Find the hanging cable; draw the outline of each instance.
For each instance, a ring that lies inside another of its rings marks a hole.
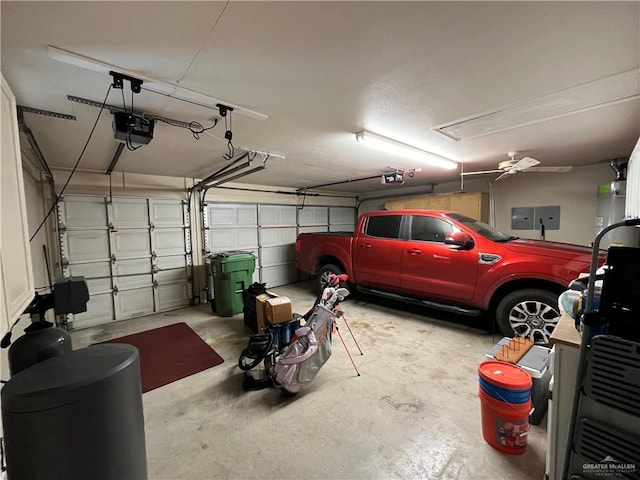
[[[126,114],[126,112],[127,112],[125,99],[124,92],[124,85],[121,89],[121,93],[123,102],[123,108]],[[133,113],[133,108],[131,110]]]
[[[107,99],[113,86],[110,84],[97,117],[89,135],[79,156],[71,172],[59,194],[56,197],[55,201],[34,233],[30,238],[30,243],[34,239],[44,225],[51,214],[57,206],[60,200],[72,178],[88,146],[94,132],[97,126],[102,113],[105,107]]]
[[[302,191],[301,193],[302,197],[302,205],[297,208],[301,210],[304,209],[306,197],[307,195],[306,191]]]
[[[127,131],[125,139],[125,144],[128,150],[134,151],[142,147],[142,145],[135,146],[131,139],[131,132],[133,128],[134,117],[134,113],[133,102],[134,104],[133,95],[133,89],[131,89],[131,105],[130,112],[128,118]],[[127,113],[124,91],[124,85],[122,85],[121,92],[122,92],[123,106],[124,112]]]
[[[232,142],[233,135],[232,130],[232,121],[231,117],[232,113],[232,109],[219,104],[220,112],[225,120],[225,134],[224,136],[227,141],[228,152],[222,156],[227,160],[231,160],[235,155],[235,148]]]
[[[125,142],[128,150],[133,151],[134,151],[142,147],[144,145],[140,145],[136,146],[132,143],[131,138],[131,127],[128,128],[126,139]]]

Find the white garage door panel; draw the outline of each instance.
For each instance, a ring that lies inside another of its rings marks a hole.
[[[353,225],[355,222],[355,212],[353,208],[345,207],[329,207],[329,223],[332,225],[341,225],[348,224]]]
[[[299,234],[304,233],[325,232],[329,231],[328,230],[328,226],[317,226],[313,227],[301,227],[297,230]]]
[[[260,205],[258,216],[260,226],[296,226],[296,206]]]
[[[185,254],[185,237],[183,228],[167,228],[157,229],[157,228],[153,230],[153,237],[155,245],[153,249],[158,256]]]
[[[152,268],[150,259],[134,259],[132,260],[119,260],[115,262],[114,267],[114,273],[116,276],[121,275],[146,274],[151,274]]]
[[[119,292],[114,295],[115,311],[115,316],[116,320],[121,320],[140,316],[150,314],[154,312],[154,305],[153,288],[144,288]]]
[[[355,209],[350,207],[311,206],[300,209],[292,205],[253,205],[231,204],[208,204],[205,213],[204,223],[206,227],[205,245],[207,253],[212,254],[223,251],[232,251],[236,250],[251,251],[258,259],[253,281],[259,281],[273,287],[297,281],[297,271],[295,267],[295,243],[298,233],[337,231],[353,231]]]
[[[261,268],[262,282],[266,284],[267,288],[271,288],[292,283],[297,280],[297,272],[294,264],[264,267]]]
[[[282,264],[294,262],[296,253],[295,250],[295,245],[291,244],[292,245],[284,245],[272,247],[260,248],[260,266],[282,265]]]
[[[181,269],[176,269],[161,271],[157,273],[156,278],[158,284],[162,285],[170,283],[182,282],[181,283],[187,282],[188,278],[188,272],[186,268]]]
[[[160,270],[176,269],[183,268],[187,268],[187,263],[185,255],[176,255],[178,256],[158,257],[156,260],[156,267]]]
[[[207,204],[208,227],[213,228],[221,226],[229,226],[240,225],[244,226],[257,225],[257,205],[251,205],[217,204]]]
[[[104,261],[110,258],[109,238],[107,230],[66,231],[64,235],[66,250],[64,254],[70,263],[81,263],[95,261]]]
[[[232,249],[232,250],[241,249],[256,249],[258,245],[258,232],[256,228],[250,228],[246,229],[224,229],[208,230],[208,240],[210,247],[212,253]]]
[[[60,205],[59,218],[66,228],[61,230],[61,250],[64,257],[70,263],[64,267],[64,276],[85,276],[90,293],[89,312],[73,316],[72,328],[101,324],[149,314],[165,309],[190,304],[191,290],[190,277],[191,273],[190,250],[187,246],[189,236],[188,223],[185,219],[185,203],[176,199],[160,199],[116,197],[108,205],[104,197],[96,197],[68,195]],[[257,206],[254,215],[254,224],[257,220]],[[164,292],[170,296],[165,299],[161,298]],[[169,284],[170,288],[155,288]]]
[[[145,256],[150,256],[150,244],[149,229],[128,229],[126,230],[120,230],[112,232],[114,249],[114,253],[117,259],[124,258],[140,257]]]
[[[302,226],[323,225],[328,225],[328,207],[305,207],[298,210],[298,225]]]
[[[111,266],[110,262],[99,262],[101,263],[78,264],[73,264],[69,266],[69,271],[71,276],[84,276],[87,284],[90,295],[94,295],[95,293],[108,292],[112,291],[111,276]]]
[[[104,324],[113,321],[114,315],[112,293],[106,293],[108,294],[91,295],[90,299],[87,303],[87,311],[79,314],[72,315],[73,327],[74,329],[88,327],[100,324]]]
[[[146,199],[118,199],[114,198],[112,204],[113,214],[112,223],[115,228],[124,227],[139,227],[149,225],[148,210],[148,204]]]
[[[260,231],[260,246],[263,247],[295,243],[296,237],[296,230],[295,226],[290,228],[262,228]]]
[[[167,200],[150,200],[151,222],[155,227],[175,227],[184,225],[184,207],[183,202]]]
[[[62,223],[68,228],[105,228],[107,224],[107,208],[105,198],[101,197],[84,197],[66,196],[62,202],[63,208],[63,214]]]
[[[113,268],[115,277],[114,282],[119,290],[153,286],[152,285],[153,282],[151,274],[151,259],[136,259],[134,260],[117,261]]]
[[[179,284],[162,285],[158,286],[159,310],[164,311],[190,305],[188,284],[184,283],[177,283]]]

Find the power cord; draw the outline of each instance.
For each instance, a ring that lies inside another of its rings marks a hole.
[[[7,469],[5,464],[4,445],[4,438],[0,437],[0,471],[5,472]],[[7,381],[2,380],[1,383],[7,383]]]
[[[78,158],[71,172],[59,194],[56,197],[55,201],[34,233],[29,240],[31,243],[44,225],[51,214],[57,206],[77,168],[87,148],[101,116],[106,104],[107,99],[113,86],[110,84],[107,92],[101,106],[97,117],[90,133]]]
[[[194,121],[189,122],[187,126],[180,124],[178,124],[173,120],[145,113],[142,117],[146,120],[154,120],[162,122],[172,126],[180,128],[184,128],[190,131],[193,135],[194,139],[199,140],[200,137],[199,134],[212,129],[217,126],[218,120],[217,118],[214,119],[214,123],[208,127],[204,127],[200,122]]]
[[[0,348],[7,348],[11,343],[12,331],[13,329],[21,319],[21,317],[17,317],[19,318],[14,322],[9,331],[5,334],[0,342]]]

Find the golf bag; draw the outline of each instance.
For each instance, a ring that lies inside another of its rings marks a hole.
[[[295,333],[295,340],[284,352],[277,361],[274,368],[276,385],[290,393],[297,393],[305,383],[312,381],[331,355],[332,351],[331,342],[331,336],[335,318],[332,312],[322,305],[317,305],[312,314],[306,326],[298,328]]]
[[[249,345],[243,351],[238,361],[239,368],[245,372],[242,386],[244,390],[256,390],[272,387],[279,388],[290,395],[294,395],[299,392],[303,385],[313,380],[318,372],[331,355],[331,335],[336,318],[332,312],[322,305],[317,305],[304,326],[297,329],[289,345],[279,356],[271,333],[264,335],[254,335],[250,337]],[[264,362],[264,372],[260,377],[250,372],[262,362]]]

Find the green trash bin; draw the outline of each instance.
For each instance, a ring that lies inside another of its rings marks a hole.
[[[253,275],[255,267],[255,258],[253,254],[249,252],[237,252],[222,252],[209,257],[211,272],[213,283],[214,297],[212,301],[212,310],[220,316],[232,316],[243,311],[243,291],[249,287],[253,282]]]

